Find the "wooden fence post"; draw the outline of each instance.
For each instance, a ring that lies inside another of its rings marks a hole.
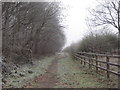
[[[96,71],[98,74],[98,60],[97,62],[98,58],[96,54],[96,58],[95,56],[96,60],[95,59],[96,64]]]
[[[82,63],[82,55],[81,57],[81,65]]]
[[[102,64],[103,63],[99,62],[99,66],[102,66]],[[103,56],[99,56],[100,60],[102,57]]]
[[[93,61],[94,58],[94,55],[92,55],[91,58],[91,64],[95,64],[94,63],[94,59]],[[90,66],[92,67],[93,65]]]
[[[120,74],[119,73],[120,71],[119,72],[118,70],[118,74],[115,70],[110,70],[110,66],[115,66],[119,68],[117,69],[120,70],[120,69],[119,64],[117,64],[110,62],[110,57],[117,58],[119,58],[119,54],[118,56],[108,55],[101,54],[91,53],[93,54],[89,53],[80,53],[76,55],[78,56],[76,57],[78,61],[79,59],[79,63],[84,65],[85,67],[86,63],[89,69],[91,69],[94,65],[97,73],[98,73],[98,71],[102,69],[103,70],[106,72],[107,76],[106,76],[109,80],[110,76],[110,73],[112,73],[116,75],[118,75],[119,79],[120,78]],[[103,65],[98,65],[101,64],[105,64],[105,68]],[[100,60],[98,59],[102,59],[101,58],[106,60],[104,61],[105,60]],[[89,67],[88,65],[89,63]]]
[[[86,65],[86,60],[84,56],[84,65]]]
[[[91,68],[91,63],[90,65],[91,61],[91,58],[89,58],[89,68]]]
[[[107,70],[111,69],[110,68],[110,67],[108,63],[109,63],[109,57],[107,55],[106,58],[107,66],[106,64]],[[107,78],[111,78],[110,77],[109,71],[107,71]]]

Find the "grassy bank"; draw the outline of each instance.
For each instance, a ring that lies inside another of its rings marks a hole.
[[[43,75],[46,71],[48,67],[51,63],[54,57],[45,57],[45,58],[41,60],[37,60],[33,62],[35,64],[33,66],[25,65],[24,66],[20,68],[15,71],[11,71],[14,72],[9,76],[7,76],[9,77],[4,80],[6,80],[6,84],[3,85],[3,88],[12,88],[10,87],[16,88],[20,88],[29,83],[33,81],[34,79],[35,78],[39,76],[39,75]]]

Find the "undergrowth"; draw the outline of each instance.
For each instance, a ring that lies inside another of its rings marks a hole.
[[[32,82],[34,79],[35,78],[39,76],[39,75],[43,75],[46,71],[48,67],[51,63],[54,57],[47,57],[42,60],[36,60],[35,59],[34,64],[35,65],[31,66],[26,65],[22,67],[17,70],[17,71],[18,72],[11,75],[7,77],[9,78],[4,79],[7,81],[6,84],[3,85],[3,88],[13,88],[11,87],[16,88],[20,88],[27,84]],[[28,71],[31,71],[33,73],[28,73]],[[18,75],[21,74],[22,74],[22,76]]]

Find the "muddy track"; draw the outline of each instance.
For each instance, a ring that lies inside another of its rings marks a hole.
[[[56,57],[55,57],[51,64],[52,65],[49,65],[46,73],[42,76],[37,77],[34,81],[36,84],[36,86],[32,86],[32,84],[25,87],[26,88],[53,88],[57,82],[57,70],[58,66],[57,68],[58,64],[57,66],[58,62],[58,58]]]

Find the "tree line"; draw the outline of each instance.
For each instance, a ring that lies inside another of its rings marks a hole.
[[[78,51],[100,53],[108,53],[108,52],[110,53],[114,51],[115,51],[119,52],[116,54],[119,54],[120,50],[120,1],[118,0],[97,0],[97,4],[98,4],[96,7],[89,10],[90,14],[91,15],[87,17],[86,21],[89,28],[89,31],[92,31],[92,33],[88,33],[88,35],[84,36],[84,38],[82,40],[75,44],[73,44],[69,47],[68,47],[64,50],[69,52]],[[111,33],[112,32],[109,30],[113,30],[111,29],[119,31],[118,32],[117,34]],[[94,30],[98,30],[102,32],[104,33],[97,32],[99,33],[94,33]],[[106,34],[106,30],[107,28],[110,32],[110,34],[108,31]]]
[[[64,33],[62,30],[63,28],[61,24],[60,25],[60,20],[62,20],[62,18],[60,15],[61,10],[60,3],[58,2],[2,2],[2,51],[3,57],[7,58],[4,60],[16,63],[26,63],[32,62],[32,58],[55,54],[55,53],[60,51],[65,42],[65,38]]]
[[[118,39],[116,34],[108,32],[100,33],[90,32],[88,35],[84,36],[84,38],[77,43],[73,43],[71,46],[66,48],[65,51],[72,53],[72,54],[76,52],[87,52],[98,53],[107,54],[105,53],[110,54],[111,54],[116,51],[117,51],[118,47]]]

